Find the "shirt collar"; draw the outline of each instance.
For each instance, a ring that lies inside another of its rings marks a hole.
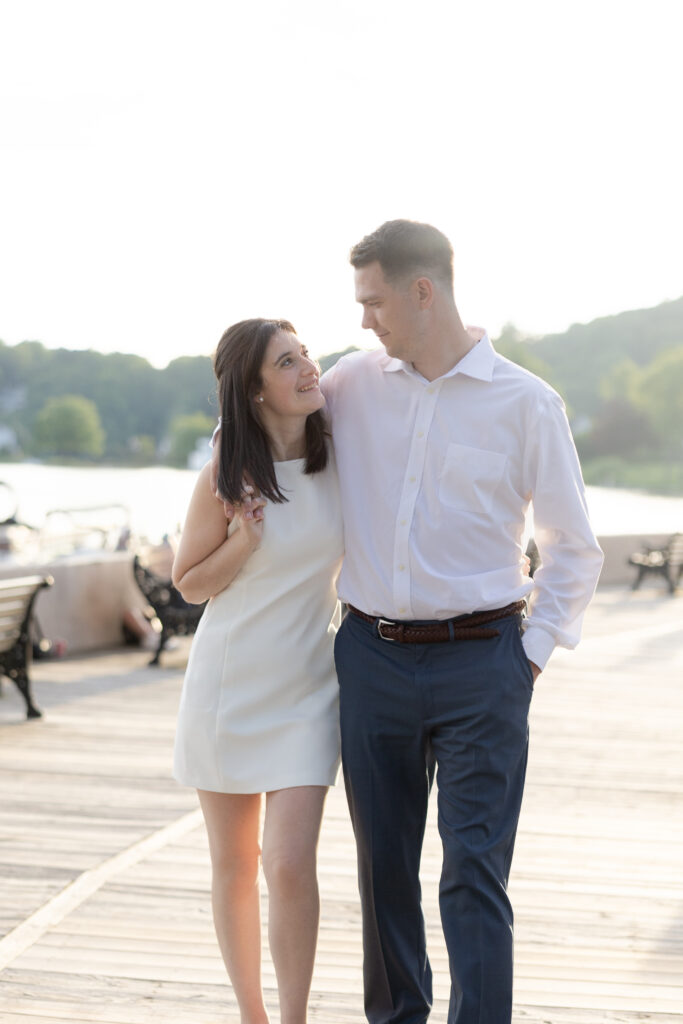
[[[484,381],[491,381],[493,376],[496,353],[486,332],[483,328],[467,326],[467,331],[476,343],[463,358],[437,380],[442,380],[460,374]],[[413,364],[385,355],[379,363],[385,372],[395,372],[401,370],[421,381],[425,379],[414,369]]]

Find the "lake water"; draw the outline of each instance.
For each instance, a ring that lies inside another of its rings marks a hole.
[[[124,505],[130,510],[132,532],[157,542],[164,534],[173,532],[183,521],[197,475],[195,471],[158,467],[136,469],[103,467],[64,467],[51,465],[0,463],[0,480],[12,486],[18,506],[17,519],[34,526],[41,526],[49,510]],[[116,521],[116,517],[102,514],[103,521]],[[7,497],[0,488],[0,502],[6,503]],[[97,512],[90,513],[90,521],[97,522]],[[0,505],[0,521],[4,516],[4,507]]]
[[[41,527],[48,510],[122,504],[129,509],[132,529],[136,534],[158,542],[164,533],[171,533],[182,523],[197,475],[195,471],[158,467],[135,469],[128,468],[47,466],[29,463],[0,463],[0,480],[12,486],[18,506],[17,519]],[[595,534],[604,535],[666,533],[683,530],[683,498],[651,495],[613,488],[590,487],[586,490]],[[0,521],[13,511],[8,505],[8,493],[0,487]]]

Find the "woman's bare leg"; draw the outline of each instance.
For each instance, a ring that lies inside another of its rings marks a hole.
[[[226,794],[199,790],[198,794],[206,823],[212,864],[212,901],[214,921],[219,945],[240,1009],[242,1024],[267,1024],[268,1018],[264,1005],[261,983],[261,932],[259,890],[259,831],[261,794]]]
[[[316,868],[316,852],[327,787],[307,786],[274,791],[267,794],[264,826],[262,862],[269,893],[269,942],[278,983],[282,1024],[306,1024],[308,1002],[314,963],[319,921],[319,899]]]

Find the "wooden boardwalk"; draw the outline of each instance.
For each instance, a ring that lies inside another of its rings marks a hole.
[[[34,666],[36,696],[47,715],[41,721],[25,723],[18,695],[5,684],[0,702],[0,878],[0,1021],[4,1024],[232,1024],[239,1016],[215,945],[209,902],[209,860],[195,795],[170,780],[170,756],[185,647],[161,669],[146,668],[147,654],[125,651]],[[600,592],[588,615],[583,645],[573,654],[558,651],[538,685],[533,704],[530,768],[511,886],[516,912],[515,1024],[683,1023],[683,602],[655,590]],[[323,908],[311,1017],[318,1024],[362,1023],[359,920],[353,842],[341,786],[329,797],[320,850],[320,874]],[[446,1022],[448,976],[435,899],[441,852],[432,814],[423,864],[425,904],[435,981],[434,1022]],[[263,975],[273,1022],[278,1021],[273,969],[266,955]]]

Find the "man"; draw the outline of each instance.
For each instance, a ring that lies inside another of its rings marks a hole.
[[[452,979],[449,1024],[510,1024],[512,995],[512,911],[506,891],[523,790],[528,741],[528,711],[534,683],[556,645],[572,647],[578,642],[582,617],[599,575],[603,557],[589,526],[579,465],[561,399],[547,384],[496,354],[483,330],[464,328],[453,298],[452,248],[446,236],[430,225],[396,219],[381,226],[351,249],[357,299],[363,310],[363,327],[374,331],[384,347],[343,357],[323,378],[341,485],[346,551],[337,591],[349,609],[337,636],[335,654],[339,679],[344,777],[356,840],[363,916],[365,1010],[370,1024],[424,1024],[433,997],[420,900],[419,865],[431,784],[436,770],[439,827],[444,853],[439,902]],[[534,535],[542,563],[532,582],[524,573],[521,540],[529,501],[534,509]],[[530,593],[530,616],[522,623],[522,609]]]
[[[339,677],[344,775],[357,845],[363,915],[365,1006],[370,1024],[426,1022],[431,1004],[431,972],[426,952],[418,873],[430,785],[437,769],[439,827],[444,851],[439,901],[452,978],[449,1024],[508,1024],[512,999],[512,912],[506,890],[524,783],[528,738],[528,712],[533,684],[556,645],[574,647],[603,559],[589,525],[579,466],[561,399],[547,384],[496,354],[483,330],[465,330],[453,299],[452,245],[430,225],[400,220],[386,223],[351,249],[357,299],[363,310],[362,326],[375,332],[384,349],[344,356],[324,377],[323,387],[331,420],[342,495],[347,550],[337,590],[349,609],[337,637],[335,652]],[[532,582],[523,573],[521,541],[528,502],[534,509],[534,535],[543,563]],[[519,603],[533,590],[521,640]]]

